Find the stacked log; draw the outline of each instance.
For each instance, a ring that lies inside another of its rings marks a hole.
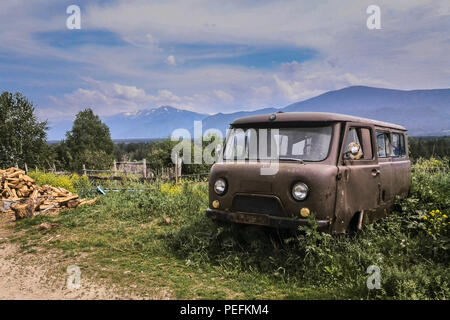
[[[22,219],[44,213],[51,214],[56,214],[63,209],[73,209],[86,204],[93,204],[97,199],[90,200],[80,199],[78,195],[71,192],[63,188],[59,188],[47,185],[42,186],[38,186],[32,178],[26,175],[24,171],[16,168],[11,168],[4,170],[0,170],[0,200],[2,201],[0,209],[7,207],[14,212],[16,219]]]

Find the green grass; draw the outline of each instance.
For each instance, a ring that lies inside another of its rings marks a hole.
[[[450,291],[448,229],[432,229],[429,221],[422,218],[433,210],[449,214],[449,184],[448,167],[430,160],[420,162],[414,170],[412,194],[409,199],[397,203],[395,212],[387,218],[367,227],[354,237],[335,237],[317,232],[314,223],[297,235],[279,234],[274,231],[234,226],[217,226],[204,216],[204,210],[207,206],[207,184],[162,185],[136,184],[131,183],[123,188],[146,190],[131,192],[111,192],[101,198],[96,205],[63,212],[58,217],[39,217],[18,222],[16,228],[26,232],[17,238],[28,251],[38,246],[61,250],[68,256],[83,257],[83,271],[100,278],[105,278],[123,287],[137,286],[137,290],[150,295],[156,290],[167,290],[171,298],[192,299],[383,299],[448,299]],[[371,264],[381,267],[382,289],[369,291],[366,286],[367,269]],[[59,222],[59,228],[43,233],[31,227],[45,221]],[[61,236],[51,241],[42,241],[57,234]]]

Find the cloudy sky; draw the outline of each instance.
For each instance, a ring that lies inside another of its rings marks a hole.
[[[449,1],[389,0],[322,1],[292,0],[275,1],[255,0],[227,1],[195,0],[173,1],[166,0],[146,1],[135,0],[95,1],[62,0],[28,1],[8,0],[0,3],[0,90],[20,91],[33,101],[41,118],[56,121],[70,118],[82,108],[91,107],[102,116],[167,105],[204,113],[229,112],[267,107],[279,107],[329,91],[352,85],[363,85],[401,89],[450,88],[450,22]],[[74,4],[81,8],[81,30],[70,30],[66,27],[67,7]],[[366,25],[368,6],[374,4],[381,8],[381,29],[369,30]]]

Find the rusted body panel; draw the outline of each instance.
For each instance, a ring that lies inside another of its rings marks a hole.
[[[261,201],[261,198],[268,197],[278,202],[281,208],[281,213],[275,212],[274,215],[292,218],[300,218],[299,213],[301,208],[306,207],[317,213],[317,218],[321,220],[328,220],[332,218],[334,213],[337,167],[332,165],[314,164],[281,163],[277,174],[264,176],[260,175],[260,169],[262,165],[259,163],[254,163],[242,162],[244,163],[215,164],[212,169],[209,181],[210,186],[210,190],[213,190],[213,185],[217,178],[225,178],[228,184],[228,190],[225,195],[220,196],[213,192],[209,193],[209,199],[211,204],[215,199],[220,202],[220,209],[227,211],[232,211],[233,201],[238,195],[252,197],[257,201]],[[309,196],[302,202],[295,201],[290,194],[292,186],[296,181],[301,181],[307,184],[311,191]]]
[[[211,169],[209,180],[209,207],[206,214],[213,219],[222,220],[238,223],[261,225],[283,228],[295,228],[307,222],[306,216],[301,215],[301,210],[305,208],[314,214],[322,230],[333,233],[343,233],[355,224],[360,228],[363,224],[370,223],[388,214],[396,195],[406,198],[410,184],[410,163],[408,156],[406,129],[401,126],[378,121],[342,115],[319,113],[283,113],[274,115],[267,115],[238,119],[232,124],[232,128],[291,127],[302,127],[314,124],[326,124],[332,126],[332,137],[327,157],[321,161],[287,162],[280,160],[277,173],[270,175],[261,175],[261,168],[268,165],[264,162],[245,160],[217,163]],[[378,157],[379,149],[378,133],[384,133],[389,140],[393,132],[404,138],[404,155],[395,157],[391,156]],[[292,197],[292,188],[298,181],[308,185],[308,196],[300,202]],[[347,142],[356,138],[361,151],[358,157],[348,158]],[[214,191],[214,184],[219,179],[226,181],[226,192],[221,195]]]

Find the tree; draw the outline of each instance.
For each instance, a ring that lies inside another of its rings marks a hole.
[[[35,114],[35,110],[32,103],[20,93],[13,94],[6,91],[0,95],[0,167],[9,167],[17,164],[22,168],[26,162],[29,166],[42,166],[46,165],[47,161],[52,161],[53,156],[51,150],[46,141],[47,135],[46,130],[48,130],[47,121],[39,122]]]
[[[59,169],[63,171],[67,170],[71,168],[72,156],[70,151],[65,140],[63,140],[58,143],[51,146],[53,149],[55,156],[55,166]]]
[[[81,170],[83,163],[89,168],[102,169],[109,169],[114,158],[114,144],[110,136],[110,130],[99,118],[91,109],[85,109],[77,114],[71,131],[66,133],[66,139],[64,148],[67,148],[70,152],[69,165],[69,169],[77,171]]]

